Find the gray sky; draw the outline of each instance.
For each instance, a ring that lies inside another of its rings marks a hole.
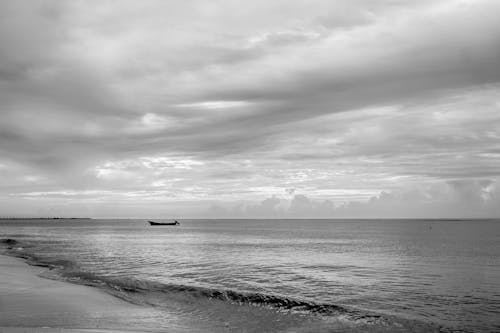
[[[275,1],[0,1],[0,215],[7,216],[188,217],[491,217],[500,215],[500,1],[433,0]]]

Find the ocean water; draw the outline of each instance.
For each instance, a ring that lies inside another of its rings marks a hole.
[[[11,238],[19,241],[8,249],[9,254],[26,257],[33,263],[48,265],[51,269],[46,276],[95,286],[131,302],[156,308],[154,314],[146,318],[130,318],[130,327],[213,332],[366,332],[500,332],[500,220],[180,220],[181,226],[150,227],[145,220],[0,220],[0,238]]]

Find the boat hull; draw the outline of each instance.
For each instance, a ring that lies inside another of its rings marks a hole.
[[[179,225],[179,222],[160,222],[148,221],[151,226],[175,226]]]

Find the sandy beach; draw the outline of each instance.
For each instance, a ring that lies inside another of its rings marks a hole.
[[[147,307],[137,306],[126,302],[95,288],[67,283],[43,278],[38,276],[45,268],[30,266],[21,259],[0,255],[0,332],[4,333],[31,332],[126,332],[150,332],[154,330],[140,327],[141,318],[146,320],[152,310]],[[130,317],[140,323],[131,323]]]

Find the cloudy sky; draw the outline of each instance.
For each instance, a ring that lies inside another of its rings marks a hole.
[[[500,217],[500,2],[495,0],[357,0],[151,1],[5,1],[0,3],[0,216],[57,216],[201,218],[206,217]]]

